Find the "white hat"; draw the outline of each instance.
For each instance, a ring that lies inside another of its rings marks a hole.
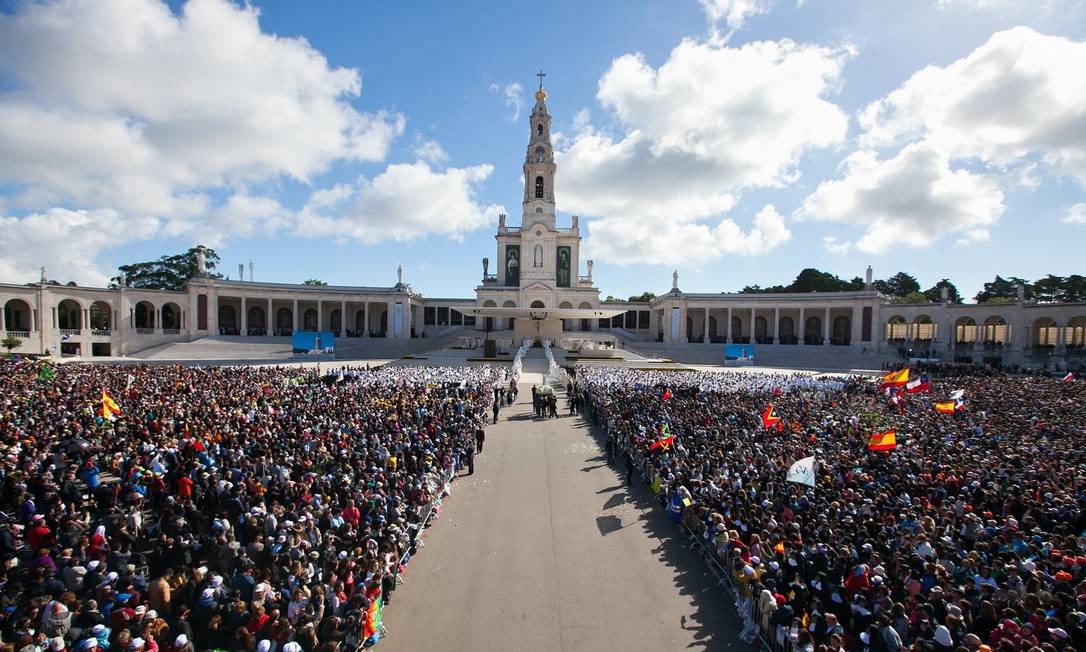
[[[283,652],[301,652],[302,648],[300,644],[292,641],[284,645],[282,649]]]
[[[138,637],[131,640],[129,644],[129,649],[138,649],[144,647],[145,642],[142,638],[138,638]]]
[[[205,588],[202,592],[202,594],[201,594],[203,598],[209,598],[213,596],[215,592],[214,589],[210,588]]]
[[[181,647],[187,644],[188,640],[186,634],[179,634],[175,639],[174,643],[175,647]]]
[[[939,644],[945,646],[949,646],[953,645],[952,638],[948,628],[943,625],[939,625],[934,632],[934,640]]]
[[[257,652],[269,652],[271,648],[271,641],[267,639],[259,641],[257,648]]]
[[[97,624],[92,627],[91,631],[95,634],[99,634],[105,630],[105,625],[103,624]]]
[[[57,651],[65,649],[65,644],[63,638],[56,637],[49,640],[48,646],[50,650]]]
[[[90,571],[96,570],[101,563],[97,560],[92,560],[86,563],[86,569]]]

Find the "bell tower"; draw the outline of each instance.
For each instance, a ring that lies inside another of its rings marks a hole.
[[[535,94],[535,104],[530,115],[531,132],[523,169],[525,186],[523,202],[522,228],[526,228],[534,224],[542,224],[549,230],[555,229],[555,209],[554,182],[556,171],[553,148],[550,137],[551,118],[546,104],[547,94],[543,87],[544,72],[536,74],[540,79],[539,88]]]

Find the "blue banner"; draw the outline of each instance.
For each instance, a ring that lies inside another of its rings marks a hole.
[[[315,331],[294,331],[292,335],[292,348],[294,353],[334,353],[335,347],[335,337],[334,332],[330,331],[317,332]]]
[[[726,344],[725,355],[726,360],[749,360],[753,361],[755,348],[753,344]]]

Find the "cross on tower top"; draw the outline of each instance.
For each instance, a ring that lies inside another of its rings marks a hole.
[[[535,75],[540,78],[539,86],[539,90],[542,90],[543,86],[543,79],[546,75],[546,72],[545,74],[542,70]]]

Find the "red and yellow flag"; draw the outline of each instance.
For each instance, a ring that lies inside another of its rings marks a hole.
[[[762,418],[763,427],[768,429],[777,426],[778,431],[783,430],[783,424],[780,418],[775,414],[773,405],[771,402],[762,414],[761,418]]]
[[[649,451],[652,451],[661,448],[665,451],[669,450],[674,442],[673,437],[670,432],[669,424],[664,423],[660,431],[661,439],[660,439],[649,446]]]
[[[957,405],[956,401],[948,401],[944,402],[938,402],[934,403],[934,407],[936,412],[944,414],[951,414],[955,412]]]
[[[876,451],[886,451],[893,450],[897,447],[895,430],[890,430],[880,433],[874,433],[870,436],[868,444],[869,450]]]
[[[881,383],[882,387],[898,387],[907,385],[909,381],[909,368],[907,367],[900,370],[888,373],[883,378]]]
[[[102,417],[107,420],[112,420],[114,415],[118,415],[121,414],[121,410],[113,398],[103,388],[102,393]]]

